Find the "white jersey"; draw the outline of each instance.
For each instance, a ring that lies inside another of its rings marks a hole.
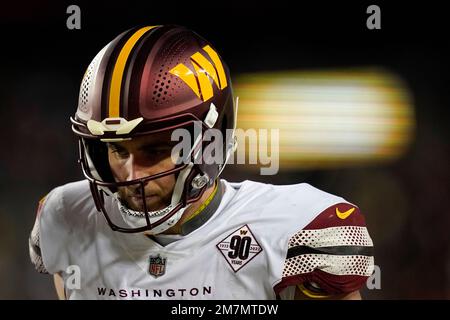
[[[373,270],[372,243],[358,208],[341,198],[319,190],[306,183],[280,186],[249,181],[230,183],[222,179],[225,190],[219,206],[207,221],[187,235],[163,245],[165,237],[159,237],[160,242],[141,234],[127,234],[113,231],[108,225],[103,215],[96,210],[87,181],[74,182],[54,189],[40,204],[35,226],[30,237],[30,253],[37,270],[51,274],[60,273],[65,281],[65,292],[67,299],[257,299],[293,298],[294,286],[309,283],[317,284],[328,293],[350,292],[359,289]],[[105,197],[105,207],[112,212],[117,208],[112,197]]]

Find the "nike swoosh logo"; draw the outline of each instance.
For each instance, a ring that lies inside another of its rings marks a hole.
[[[354,212],[355,208],[352,208],[344,212],[340,212],[339,208],[336,207],[336,213],[337,217],[341,219],[345,219],[347,218]]]

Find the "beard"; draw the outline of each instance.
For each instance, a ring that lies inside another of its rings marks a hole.
[[[118,193],[119,197],[124,205],[130,209],[136,211],[144,212],[144,200],[148,211],[156,211],[161,210],[165,208],[170,205],[171,201],[171,193],[165,196],[162,196],[158,193],[147,190],[145,190],[145,196],[144,198],[140,190],[140,189],[119,188]]]

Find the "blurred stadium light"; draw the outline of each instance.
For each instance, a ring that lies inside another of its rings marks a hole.
[[[411,95],[403,81],[394,74],[383,69],[368,68],[366,69],[349,69],[325,71],[279,72],[242,74],[235,77],[234,86],[236,93],[240,98],[237,127],[243,129],[279,129],[279,156],[281,169],[309,169],[332,168],[362,164],[386,162],[399,158],[406,150],[413,138],[415,126],[415,118]],[[238,151],[244,152],[255,146],[248,145],[251,141],[246,146],[240,145]]]

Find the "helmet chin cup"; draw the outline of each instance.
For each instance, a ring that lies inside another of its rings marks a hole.
[[[205,173],[204,175],[199,174],[194,177],[191,184],[194,189],[200,189],[202,188],[208,183],[210,179],[208,175],[208,174]]]

